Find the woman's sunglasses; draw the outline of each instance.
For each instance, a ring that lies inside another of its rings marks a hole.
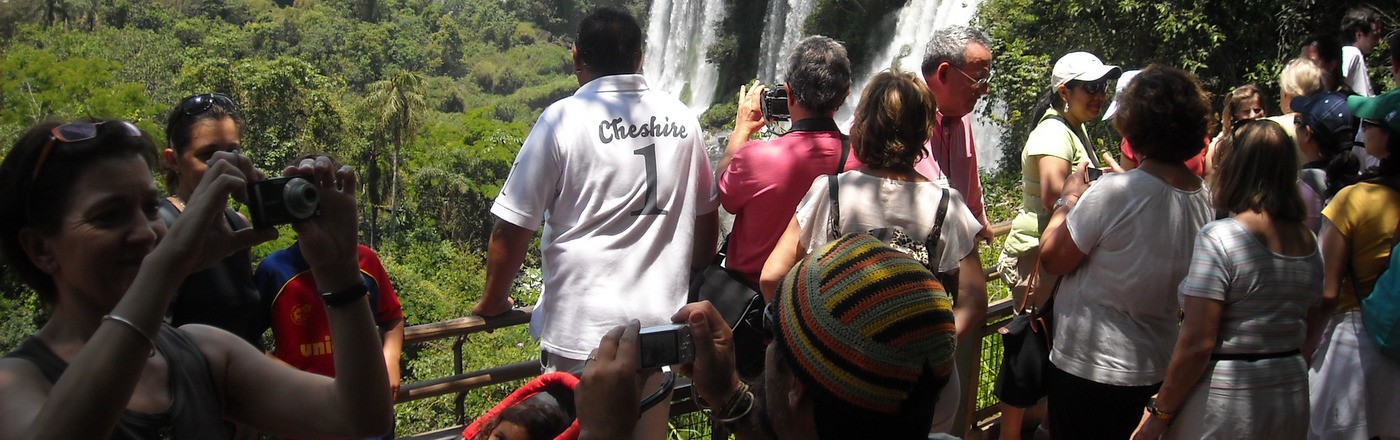
[[[1089,94],[1101,94],[1106,93],[1109,83],[1108,79],[1102,79],[1097,81],[1085,82],[1076,81],[1077,87]]]
[[[91,122],[76,122],[57,126],[50,131],[50,137],[41,151],[31,176],[31,181],[37,180],[38,176],[44,168],[45,163],[53,150],[58,144],[80,142],[96,138],[101,132],[103,126],[108,124],[117,127],[129,136],[138,137],[142,136],[140,129],[130,123],[123,121],[115,120],[113,121]]]
[[[178,110],[185,115],[190,116],[201,114],[209,110],[213,106],[217,104],[231,111],[235,111],[236,107],[231,99],[226,95],[219,93],[204,93],[202,94],[195,94],[185,98],[178,106]]]

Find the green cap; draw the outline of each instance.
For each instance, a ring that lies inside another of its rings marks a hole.
[[[1375,97],[1351,96],[1347,99],[1347,104],[1353,115],[1358,118],[1375,120],[1387,126],[1391,131],[1400,133],[1400,90],[1396,90]]]

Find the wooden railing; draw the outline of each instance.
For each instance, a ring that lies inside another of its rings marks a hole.
[[[396,404],[455,393],[455,410],[458,423],[465,423],[465,397],[467,392],[489,386],[535,377],[540,373],[540,365],[537,359],[467,372],[463,371],[462,347],[469,335],[528,323],[534,307],[525,307],[491,318],[471,316],[440,322],[410,326],[405,329],[405,344],[423,343],[455,337],[453,348],[454,369],[452,375],[403,385],[400,390]],[[993,334],[1012,313],[1012,300],[1004,299],[991,303],[982,326],[972,335],[959,341],[956,357],[963,392],[955,422],[956,428],[952,434],[967,439],[981,439],[984,431],[1000,411],[998,404],[980,406],[976,404],[981,381],[983,342],[986,336]],[[458,438],[462,427],[457,426],[403,438],[406,440],[432,440]],[[689,393],[676,392],[676,403],[672,408],[672,416],[699,411],[688,399]],[[995,236],[1005,235],[1010,230],[1010,221],[992,225]],[[1000,282],[994,267],[988,267],[983,270],[989,283]],[[689,385],[682,382],[681,389]]]

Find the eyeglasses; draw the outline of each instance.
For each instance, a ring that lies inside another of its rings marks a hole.
[[[974,87],[979,89],[988,87],[992,76],[990,72],[986,77],[979,79],[974,78],[970,75],[959,68],[950,65],[951,68],[961,74],[970,81],[972,82]]]
[[[78,122],[61,125],[52,129],[50,138],[41,151],[31,176],[31,181],[35,181],[43,169],[47,159],[57,144],[64,143],[74,143],[93,139],[98,136],[103,125],[110,123],[120,128],[128,135],[135,137],[143,136],[140,129],[127,122],[119,121],[86,122]]]
[[[195,94],[185,98],[178,106],[178,110],[185,115],[190,116],[201,114],[210,109],[213,105],[217,104],[232,111],[236,111],[236,107],[231,99],[226,95],[219,93],[204,93],[202,94]]]
[[[1085,92],[1091,94],[1104,94],[1107,90],[1109,82],[1107,79],[1102,79],[1097,81],[1087,82],[1077,81],[1073,82],[1078,85],[1076,86]]]

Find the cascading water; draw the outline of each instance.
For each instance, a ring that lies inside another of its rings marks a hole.
[[[887,42],[880,51],[876,52],[867,66],[855,68],[853,86],[850,94],[837,116],[837,121],[849,121],[868,80],[876,73],[896,66],[905,72],[919,74],[925,46],[933,31],[950,25],[970,23],[981,0],[912,0],[895,15],[894,32],[876,31],[872,33],[873,41],[888,38]],[[990,104],[984,99],[974,111],[973,128],[980,163],[983,167],[994,166],[1000,156],[1000,149],[996,145],[1000,132],[1000,127],[985,122],[985,118],[977,117],[982,111],[980,107]]]
[[[681,99],[699,114],[712,104],[718,76],[718,67],[706,61],[706,51],[715,40],[719,21],[724,19],[726,11],[722,0],[655,0],[651,6],[648,22],[646,51],[644,55],[643,71],[652,87],[661,89]]]
[[[764,23],[763,35],[760,45],[760,54],[758,78],[766,84],[773,84],[778,82],[782,73],[783,60],[791,53],[791,48],[795,46],[803,36],[801,29],[803,24],[815,8],[815,2],[811,0],[770,0]]]

